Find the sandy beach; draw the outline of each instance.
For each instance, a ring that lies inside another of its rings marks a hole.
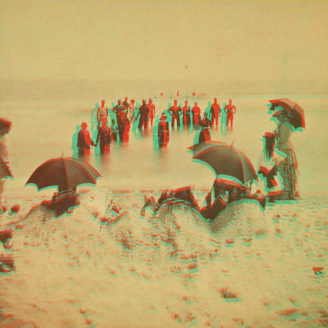
[[[120,206],[123,216],[116,222],[104,225],[100,219],[105,209],[107,192],[103,190],[89,192],[80,196],[81,206],[74,209],[72,214],[55,218],[52,213],[39,206],[41,200],[19,202],[21,209],[17,214],[4,216],[0,230],[11,229],[12,235],[0,253],[14,257],[15,271],[1,274],[1,327],[169,327],[193,326],[201,327],[325,327],[328,323],[327,303],[328,289],[326,270],[328,221],[327,216],[327,194],[311,194],[299,202],[270,206],[263,212],[256,206],[231,205],[220,217],[226,223],[216,229],[210,228],[210,223],[202,222],[196,212],[187,207],[174,208],[173,212],[165,210],[154,216],[149,213],[141,215],[140,210],[143,205],[143,195],[110,193],[110,197]]]

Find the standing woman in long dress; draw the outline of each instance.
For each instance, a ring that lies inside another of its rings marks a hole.
[[[277,169],[282,178],[283,182],[283,188],[281,196],[281,199],[286,200],[292,200],[299,196],[298,185],[298,165],[296,155],[292,144],[290,139],[293,129],[292,125],[290,124],[288,116],[286,110],[281,107],[277,107],[274,112],[273,117],[277,118],[278,122],[275,132],[276,143],[275,146],[277,150],[283,153],[282,155],[287,155],[284,161],[277,165]]]

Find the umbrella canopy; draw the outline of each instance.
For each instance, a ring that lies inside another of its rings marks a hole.
[[[244,185],[248,182],[253,180],[257,178],[256,172],[251,162],[246,155],[239,150],[230,145],[221,143],[223,144],[212,146],[201,152],[200,152],[193,156],[193,160],[198,161],[212,169],[216,176],[219,177],[219,176],[234,180]]]
[[[190,147],[188,147],[188,151],[190,151],[191,152],[193,156],[195,156],[208,149],[214,146],[221,146],[225,147],[228,145],[225,143],[220,141],[216,141],[212,140],[211,141],[207,141],[196,144]]]
[[[72,158],[66,158],[62,157],[60,158],[50,159],[38,167],[33,173],[26,184],[35,184],[38,189],[41,190],[48,187],[57,186],[59,191],[74,189],[79,185],[84,184],[96,184],[96,179],[101,176],[97,170],[90,165],[78,161]]]
[[[276,106],[280,106],[284,108],[287,112],[290,122],[295,128],[296,129],[301,128],[305,128],[305,121],[304,110],[295,102],[287,98],[283,98],[281,99],[277,99],[268,101],[273,105],[273,111],[275,107]]]
[[[9,168],[6,163],[5,163],[1,157],[0,158],[0,180],[1,180],[7,177],[12,177],[12,174]]]

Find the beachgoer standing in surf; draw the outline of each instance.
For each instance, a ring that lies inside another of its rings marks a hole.
[[[108,109],[109,108],[105,107],[105,100],[102,100],[101,102],[101,106],[98,107],[97,114],[97,119],[98,123],[97,128],[99,129],[101,125],[103,120],[106,119],[107,122],[108,114]]]
[[[177,100],[174,100],[174,105],[170,107],[168,111],[169,113],[172,117],[172,128],[174,128],[175,122],[177,122],[177,126],[180,127],[180,116],[181,108],[178,104]]]
[[[227,126],[228,130],[233,130],[233,117],[236,112],[236,107],[232,104],[232,100],[230,98],[229,100],[229,104],[225,106],[224,111],[226,112],[227,116]]]

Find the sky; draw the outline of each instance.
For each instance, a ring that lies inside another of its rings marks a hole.
[[[328,61],[328,1],[214,1],[130,1],[46,0],[0,0],[0,50],[1,80],[56,80],[151,79],[184,79],[278,81],[301,80],[312,80],[327,81]]]

